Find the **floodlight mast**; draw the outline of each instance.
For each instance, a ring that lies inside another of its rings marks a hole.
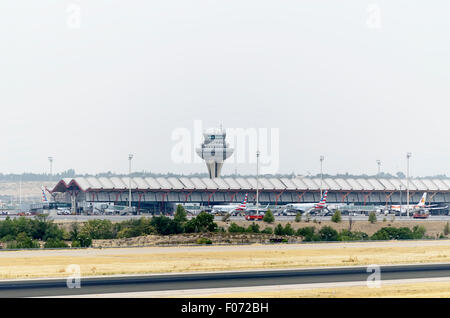
[[[133,154],[129,154],[128,158],[129,162],[129,209],[130,211],[128,212],[131,212],[132,203],[131,182],[131,162],[133,158]]]
[[[407,152],[407,156],[406,154],[407,160],[407,217],[409,217],[409,211],[410,205],[409,207],[410,202],[409,185],[409,177],[410,179],[409,170],[409,161],[412,155],[412,153],[411,152]]]

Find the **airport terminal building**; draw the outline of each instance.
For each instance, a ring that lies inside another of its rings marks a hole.
[[[404,179],[392,178],[329,178],[299,177],[259,177],[259,202],[265,205],[269,204],[276,206],[291,203],[304,203],[318,202],[320,198],[321,183],[323,190],[328,190],[328,203],[345,203],[359,205],[379,205],[406,204],[407,196],[406,191],[408,182]],[[249,204],[256,202],[257,179],[253,177],[223,177],[214,179],[193,177],[136,177],[131,180],[132,205],[138,209],[154,213],[165,212],[171,212],[175,203],[197,203],[203,206],[241,202],[247,192]],[[129,198],[129,177],[78,177],[77,178],[60,180],[50,192],[56,202],[70,203],[73,209],[80,212],[99,203],[106,203],[118,205],[127,205]],[[450,202],[450,179],[423,179],[415,178],[409,180],[410,203],[414,204],[419,202],[424,191],[428,193],[427,203],[444,204]]]

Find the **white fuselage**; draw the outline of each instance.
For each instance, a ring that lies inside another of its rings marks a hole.
[[[238,204],[235,204],[231,205],[216,205],[212,207],[212,212],[231,212],[237,209],[240,205]]]
[[[285,206],[285,210],[289,210],[290,209],[294,210],[305,211],[313,209],[317,206],[317,203],[292,203],[290,204],[286,204]]]

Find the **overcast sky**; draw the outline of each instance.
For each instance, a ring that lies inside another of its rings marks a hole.
[[[133,169],[160,172],[207,172],[202,163],[178,164],[170,157],[173,146],[172,134],[178,127],[193,130],[195,120],[201,120],[205,128],[223,124],[224,128],[279,128],[279,173],[316,174],[320,168],[319,156],[325,155],[324,173],[374,174],[377,170],[376,159],[382,160],[382,171],[394,173],[406,169],[406,152],[412,152],[411,175],[449,174],[450,42],[448,38],[450,5],[445,1],[349,1],[183,0],[153,1],[75,0],[69,1],[39,0],[2,0],[0,4],[0,98],[1,105],[0,144],[0,172],[48,172],[48,155],[55,156],[54,171],[72,168],[81,173],[95,173],[109,170],[120,173],[128,171],[127,153],[134,153]],[[225,163],[224,173],[252,173],[254,165]]]

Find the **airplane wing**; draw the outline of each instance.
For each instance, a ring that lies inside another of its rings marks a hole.
[[[424,209],[429,210],[437,210],[446,209],[449,207],[447,206],[440,206],[442,207],[436,207],[428,208],[428,207]]]

